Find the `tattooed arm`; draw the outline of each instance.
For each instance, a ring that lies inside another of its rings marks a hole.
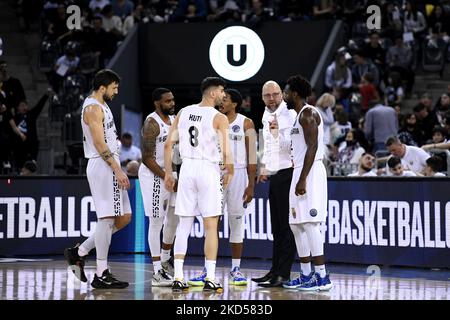
[[[156,175],[163,179],[164,179],[165,175],[164,171],[157,163],[155,159],[156,139],[160,132],[159,124],[156,121],[156,120],[150,117],[145,121],[144,126],[142,130],[143,137],[142,146],[142,162]]]

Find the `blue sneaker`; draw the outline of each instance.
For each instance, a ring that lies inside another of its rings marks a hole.
[[[327,291],[331,289],[332,288],[332,284],[329,277],[329,272],[327,272],[325,277],[323,278],[322,279],[318,273],[316,273],[316,274],[318,290],[321,291]]]
[[[307,276],[301,273],[300,272],[300,276],[297,278],[289,281],[283,284],[283,287],[289,289],[296,289],[301,285],[306,282],[310,280],[311,279]]]
[[[205,279],[207,274],[206,268],[204,266],[202,273],[199,275],[195,277],[188,280],[188,284],[192,286],[199,286],[203,287],[205,283]]]
[[[230,275],[229,284],[231,285],[235,285],[242,286],[247,285],[247,280],[243,275],[240,270],[240,268],[236,266],[230,271]]]
[[[306,276],[305,281],[298,286],[297,289],[297,290],[302,291],[316,291],[318,290],[318,286],[316,276],[316,275],[318,275],[313,272],[311,272],[310,275]]]

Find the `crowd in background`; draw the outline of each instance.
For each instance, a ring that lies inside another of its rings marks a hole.
[[[39,67],[47,76],[51,87],[30,110],[20,80],[8,74],[7,61],[0,61],[0,140],[1,144],[0,167],[3,173],[21,172],[25,165],[35,170],[39,143],[36,128],[36,120],[50,96],[52,104],[51,116],[58,117],[57,106],[63,106],[63,114],[79,109],[93,74],[99,69],[105,67],[133,26],[138,23],[189,23],[213,21],[220,22],[244,22],[251,27],[267,21],[294,21],[324,19],[341,19],[345,24],[347,46],[338,49],[325,74],[324,92],[316,92],[307,101],[320,109],[325,127],[325,143],[328,147],[327,160],[330,175],[343,175],[354,174],[369,163],[371,170],[361,170],[362,174],[367,173],[398,175],[391,169],[397,166],[393,161],[389,164],[385,156],[395,155],[387,144],[389,138],[398,137],[393,143],[421,149],[430,156],[435,155],[433,167],[436,172],[447,172],[447,155],[446,144],[450,130],[450,86],[435,102],[429,93],[422,93],[418,96],[413,92],[416,68],[432,68],[441,75],[449,59],[450,1],[396,1],[308,0],[304,1],[284,0],[160,0],[60,0],[40,1],[22,0],[18,2],[27,28],[38,22],[42,38]],[[371,4],[378,4],[382,11],[381,30],[370,32],[366,25],[366,7]],[[81,9],[81,30],[68,30],[66,7],[76,3]],[[415,99],[417,103],[410,113],[403,110],[403,103],[406,98]],[[426,163],[422,163],[421,171],[414,174],[426,174]],[[246,99],[244,110],[250,109],[251,99]],[[400,153],[397,157],[401,160],[404,155]]]

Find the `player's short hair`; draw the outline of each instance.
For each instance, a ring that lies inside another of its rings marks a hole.
[[[401,159],[399,157],[393,156],[388,159],[387,163],[389,167],[389,168],[393,169],[394,168],[399,164],[401,164]]]
[[[388,138],[385,143],[386,147],[388,147],[394,144],[402,144],[402,143],[398,137],[396,136],[392,136]]]
[[[364,152],[361,156],[361,158],[367,155],[370,155],[375,158],[375,155],[371,152]]]
[[[242,96],[238,90],[229,88],[231,89],[226,89],[225,92],[230,95],[231,101],[234,103],[236,103],[236,108],[238,109],[241,105],[243,100]]]
[[[101,87],[99,86],[105,86],[106,88],[109,84],[115,83],[119,84],[121,80],[118,74],[113,71],[109,69],[103,69],[96,73],[96,74],[93,81],[93,90],[97,90]]]
[[[206,77],[201,83],[200,89],[202,94],[202,96],[205,92],[207,90],[212,87],[216,87],[221,86],[226,87],[226,83],[225,80],[219,77]]]
[[[132,137],[131,133],[127,132],[126,132],[122,134],[122,138],[125,139],[132,139]]]
[[[438,172],[442,170],[443,168],[443,159],[440,157],[435,155],[430,157],[426,160],[427,167],[428,165],[434,172]]]
[[[152,92],[152,100],[153,102],[157,101],[161,99],[163,94],[172,92],[169,89],[161,87],[157,88]]]
[[[288,78],[287,83],[289,85],[289,89],[294,92],[297,92],[302,99],[306,99],[307,97],[311,95],[312,91],[311,85],[308,80],[300,75],[295,75]]]

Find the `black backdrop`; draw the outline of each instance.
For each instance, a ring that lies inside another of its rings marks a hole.
[[[139,74],[144,104],[143,114],[149,113],[152,109],[150,96],[153,89],[159,86],[166,86],[174,92],[178,109],[188,104],[198,102],[200,98],[199,84],[205,76],[217,76],[209,61],[209,48],[212,40],[219,31],[232,25],[220,23],[196,24],[173,23],[175,24],[150,24],[142,25],[139,31]],[[271,79],[282,84],[290,75],[300,73],[309,79],[313,73],[328,37],[335,21],[285,22],[267,22],[253,29],[260,36],[265,48],[265,60],[259,72],[250,79],[240,82],[229,82],[229,86],[237,88],[243,94],[252,96],[252,112],[251,116],[259,127],[258,119],[262,118],[263,106],[261,99],[261,87],[264,82]]]

